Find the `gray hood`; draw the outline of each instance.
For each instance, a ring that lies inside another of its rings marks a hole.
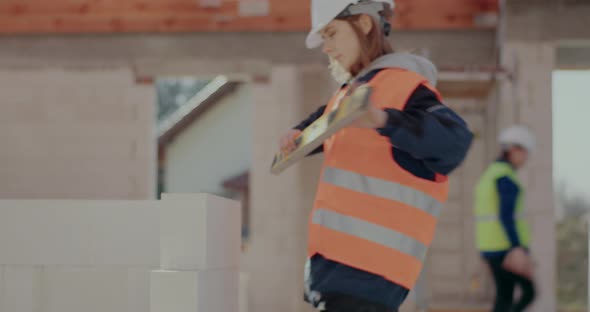
[[[438,72],[434,64],[424,57],[403,52],[398,52],[384,55],[374,60],[370,66],[359,73],[358,78],[373,70],[385,68],[400,68],[417,73],[425,77],[429,81],[430,85],[435,86],[437,82]]]

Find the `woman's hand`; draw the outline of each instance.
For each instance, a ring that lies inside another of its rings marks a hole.
[[[531,280],[533,276],[533,263],[530,257],[524,249],[520,247],[518,247],[511,250],[506,256],[502,264],[505,269],[515,274],[523,276]]]
[[[291,130],[281,137],[279,141],[279,145],[281,150],[285,153],[289,153],[293,151],[296,147],[295,140],[296,137],[300,135],[302,131],[295,129],[291,129]]]
[[[371,104],[368,109],[366,113],[365,113],[352,123],[351,127],[364,128],[381,128],[385,126],[387,122],[388,115],[385,111],[378,108]]]

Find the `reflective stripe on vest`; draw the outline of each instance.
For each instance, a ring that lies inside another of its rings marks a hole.
[[[475,216],[475,220],[478,222],[496,222],[500,221],[501,223],[501,217],[498,215],[493,214],[495,215],[489,214],[491,215],[481,215]],[[518,213],[513,216],[513,217],[515,221],[524,220],[526,216],[522,213]]]
[[[397,250],[403,253],[414,257],[422,261],[426,255],[428,247],[416,240],[410,237],[391,229],[362,220],[340,214],[339,213],[323,209],[316,209],[313,214],[312,223],[323,226],[327,228],[354,236]]]
[[[331,167],[326,167],[324,171],[323,182],[329,183],[341,187],[363,193],[388,199],[400,202],[419,209],[431,215],[437,219],[440,214],[442,204],[430,195],[415,189],[391,181],[387,181],[365,176],[357,173]]]

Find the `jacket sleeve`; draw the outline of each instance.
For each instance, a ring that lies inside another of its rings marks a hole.
[[[472,141],[473,135],[464,120],[449,108],[440,102],[434,92],[421,84],[411,95],[402,111],[395,109],[385,109],[388,115],[388,119],[385,127],[376,129],[380,134],[389,138],[393,146],[402,150],[423,161],[426,166],[435,172],[444,175],[448,175],[462,163],[468,151]]]
[[[511,180],[507,177],[501,177],[496,181],[496,185],[500,201],[500,213],[499,217],[502,225],[512,246],[512,247],[520,246],[520,241],[517,233],[515,221],[515,210],[518,193],[518,186]]]
[[[326,107],[326,105],[323,105],[310,115],[304,120],[294,127],[292,128],[302,131],[323,115]],[[309,156],[323,152],[323,145],[320,145],[320,146],[308,154],[307,156]]]
[[[312,124],[312,123],[323,115],[326,107],[326,105],[323,105],[310,115],[304,120],[294,127],[292,128],[302,131],[307,127]]]

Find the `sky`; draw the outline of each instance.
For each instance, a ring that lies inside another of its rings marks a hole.
[[[565,183],[568,194],[582,195],[590,201],[590,98],[588,94],[590,90],[590,70],[566,71],[560,70],[553,73],[553,165],[554,184]]]

